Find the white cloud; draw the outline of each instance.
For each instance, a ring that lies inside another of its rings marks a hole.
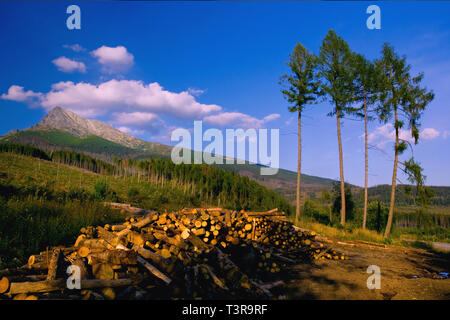
[[[433,128],[425,128],[420,134],[420,138],[424,139],[425,140],[431,140],[437,138],[440,134],[438,131]]]
[[[139,112],[126,113],[122,112],[123,113],[117,113],[113,114],[113,121],[116,123],[127,125],[140,126],[146,125],[147,123],[152,122],[156,120],[159,120],[159,117],[155,114],[151,113]]]
[[[265,123],[276,120],[276,119],[280,118],[280,114],[271,114],[269,115],[265,117],[264,116],[263,122]]]
[[[375,144],[379,148],[383,148],[387,143],[395,141],[395,131],[393,125],[389,123],[382,126],[378,127],[372,132],[368,136],[368,143]],[[426,128],[421,131],[419,135],[419,139],[427,140],[431,140],[436,138],[441,134],[436,129],[432,128]],[[410,130],[400,129],[399,134],[399,138],[408,142],[413,143],[414,139],[411,135]]]
[[[121,126],[117,128],[117,129],[127,134],[135,136],[140,135],[142,135],[146,132],[143,130],[135,130],[128,127],[122,126]]]
[[[59,71],[70,73],[77,71],[83,73],[87,72],[86,71],[86,67],[84,63],[75,61],[62,56],[52,61],[53,64],[57,67]]]
[[[127,50],[124,46],[110,47],[106,46],[102,46],[90,53],[97,59],[99,63],[103,65],[103,71],[109,73],[122,72],[127,70],[134,65],[134,56],[130,53]]]
[[[289,126],[293,123],[294,119],[294,117],[290,116],[292,117],[287,118],[289,119],[285,121],[285,125],[288,126]]]
[[[122,112],[120,113],[113,113],[111,121],[114,124],[120,125],[125,130],[131,130],[130,127],[136,129],[141,129],[134,131],[140,132],[147,131],[153,134],[157,133],[165,124],[163,120],[159,118],[159,116],[153,113],[143,112],[134,112],[128,113]],[[141,132],[137,134],[142,134]]]
[[[162,130],[160,130],[160,134],[156,135],[152,135],[151,138],[152,140],[161,141],[169,144],[172,142],[171,137],[173,131],[178,129],[182,129],[190,131],[192,135],[192,133],[193,129],[191,128],[185,129],[187,128],[182,128],[175,126],[168,126],[164,125],[164,129]]]
[[[41,106],[49,112],[53,107],[58,106],[68,109],[84,117],[94,117],[103,115],[113,112],[148,112],[160,114],[167,114],[179,119],[201,119],[205,116],[220,111],[221,107],[217,105],[208,105],[197,102],[195,98],[187,92],[176,93],[165,90],[157,82],[146,84],[141,81],[129,80],[111,80],[97,85],[83,82],[75,83],[70,81],[66,82],[60,82],[52,85],[51,90],[45,94],[28,91],[26,95],[38,97]],[[23,96],[23,87],[13,86],[9,90],[14,94],[9,97],[10,100],[25,101],[20,95],[16,94],[16,88],[21,88]]]
[[[225,112],[217,114],[206,116],[204,119],[205,122],[213,125],[222,126],[220,127],[230,126],[247,129],[248,128],[253,128],[257,129],[263,127],[266,123],[275,120],[281,116],[278,114],[273,114],[269,115],[262,119],[258,119],[253,117],[249,115],[238,112]]]
[[[38,105],[41,98],[42,98],[42,94],[41,93],[37,93],[30,90],[26,91],[23,90],[25,89],[21,86],[13,85],[8,89],[8,94],[3,94],[1,95],[1,99],[5,100],[9,100],[26,103],[32,106]]]
[[[392,141],[395,137],[392,124],[389,123],[382,126],[376,128],[374,132],[368,134],[368,143],[372,143],[376,140],[380,138],[387,138]]]
[[[76,44],[70,45],[66,44],[62,46],[65,47],[63,48],[69,49],[75,52],[87,51],[86,50],[86,49],[81,46],[82,45]]]

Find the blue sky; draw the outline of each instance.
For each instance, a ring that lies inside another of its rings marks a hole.
[[[63,2],[33,3],[1,1],[0,6],[0,37],[2,45],[0,52],[0,111],[0,135],[12,129],[24,129],[36,123],[56,104],[88,117],[106,121],[118,128],[147,140],[169,144],[170,132],[176,128],[193,128],[193,120],[203,120],[206,126],[220,128],[263,127],[280,129],[280,167],[296,170],[296,116],[287,111],[287,104],[280,92],[279,79],[287,70],[285,63],[297,41],[317,54],[323,38],[329,29],[333,29],[348,42],[351,48],[372,59],[377,57],[384,42],[390,42],[401,55],[405,54],[416,72],[425,72],[424,84],[435,92],[435,98],[422,120],[423,138],[414,150],[415,157],[424,167],[429,185],[450,185],[450,139],[449,112],[450,91],[450,2],[253,2]],[[331,178],[339,178],[336,120],[325,115],[333,108],[325,102],[308,108],[304,114],[302,135],[303,147],[302,173]],[[391,182],[393,150],[390,135],[393,128],[374,122],[369,124],[372,145],[378,148],[370,150],[369,167],[369,185]],[[352,184],[363,185],[363,122],[343,119],[344,178]],[[77,3],[81,9],[81,30],[67,30],[66,25],[66,7]],[[369,30],[366,26],[366,7],[376,3],[381,9],[381,30]]]

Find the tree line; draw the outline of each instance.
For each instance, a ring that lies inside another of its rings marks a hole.
[[[408,175],[408,181],[416,185],[418,194],[426,198],[427,190],[424,186],[425,179],[423,169],[413,156],[408,161],[400,161],[399,157],[410,147],[412,152],[412,143],[400,137],[400,130],[407,127],[416,145],[418,143],[420,121],[422,114],[434,97],[433,92],[420,85],[424,74],[412,75],[411,65],[407,63],[405,56],[400,56],[389,43],[385,43],[382,48],[380,57],[372,61],[360,54],[351,50],[347,42],[331,29],[323,39],[318,56],[312,53],[300,43],[297,43],[287,62],[290,72],[282,76],[280,82],[284,96],[290,104],[289,111],[298,113],[298,154],[296,219],[300,219],[301,161],[301,118],[305,108],[324,100],[329,102],[332,107],[328,115],[336,118],[336,124],[339,155],[340,183],[340,224],[345,225],[346,220],[345,187],[341,127],[342,119],[348,115],[363,119],[364,123],[365,156],[364,211],[362,227],[366,228],[367,219],[368,185],[368,143],[367,122],[375,119],[383,123],[392,123],[395,130],[395,142],[389,213],[384,236],[389,237],[393,220],[398,168]]]

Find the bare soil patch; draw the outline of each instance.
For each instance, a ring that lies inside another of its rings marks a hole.
[[[280,288],[287,299],[314,299],[387,300],[450,300],[450,279],[443,278],[439,272],[450,272],[450,255],[446,253],[436,253],[425,250],[406,247],[377,245],[359,242],[332,240],[328,239],[329,244],[335,249],[348,255],[349,259],[344,261],[322,260],[296,266],[291,272],[284,288]],[[381,270],[381,289],[368,290],[367,285],[367,280],[370,275],[366,272],[369,265],[378,265]]]

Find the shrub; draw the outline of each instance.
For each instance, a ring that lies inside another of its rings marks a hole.
[[[329,211],[328,207],[323,206],[319,205],[316,201],[307,198],[304,203],[302,207],[302,215],[313,218],[315,221],[324,224],[330,224],[330,218]]]
[[[68,192],[67,197],[68,200],[76,200],[85,201],[89,199],[90,198],[90,194],[85,190],[76,188],[77,189],[72,189]]]
[[[345,195],[346,221],[350,221],[354,219],[354,214],[353,210],[355,205],[353,200],[350,186],[346,183],[345,184]],[[334,199],[333,204],[333,213],[340,215],[341,205],[341,195],[340,182],[336,182],[333,186],[333,195]]]
[[[371,230],[375,230],[380,233],[386,225],[388,220],[389,208],[385,206],[385,205],[378,201],[372,201],[368,203],[367,210],[367,218],[366,227]]]
[[[85,201],[71,201],[63,202],[33,197],[29,197],[25,199],[11,199],[7,201],[0,201],[0,254],[2,261],[0,268],[14,266],[16,261],[23,265],[29,255],[44,250],[48,246],[72,244],[78,234],[81,227],[91,225],[100,225],[120,222],[123,218],[119,211],[109,208],[97,202]]]
[[[137,188],[133,187],[131,187],[128,191],[127,196],[130,198],[134,198],[138,196],[140,192],[139,191]]]
[[[99,180],[94,186],[94,195],[96,199],[101,200],[105,200],[109,190],[109,186],[106,180]]]

